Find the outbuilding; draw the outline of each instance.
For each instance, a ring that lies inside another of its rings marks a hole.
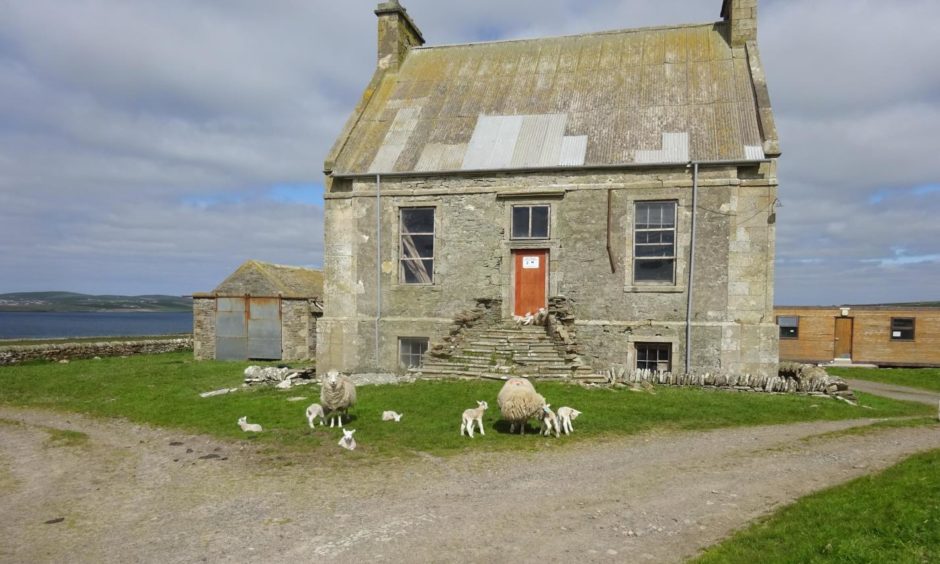
[[[316,321],[322,314],[323,276],[321,271],[301,267],[287,266],[249,260],[243,264],[210,293],[193,294],[194,333],[194,355],[197,360],[244,360],[248,359],[271,360],[302,360],[316,358]]]

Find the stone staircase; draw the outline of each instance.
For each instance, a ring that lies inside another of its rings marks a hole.
[[[504,323],[494,327],[476,327],[468,330],[457,347],[453,351],[445,352],[430,351],[425,357],[423,368],[411,371],[420,372],[424,378],[505,378],[516,375],[548,380],[594,379],[593,369],[581,363],[580,359],[564,354],[542,326],[522,326],[512,323]]]

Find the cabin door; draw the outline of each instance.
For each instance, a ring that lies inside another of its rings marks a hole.
[[[834,354],[834,358],[851,358],[853,345],[853,318],[839,317],[835,319],[835,327]]]
[[[535,314],[538,310],[547,306],[547,295],[548,251],[544,249],[538,250],[521,250],[513,251],[514,277],[514,304],[513,309],[514,315],[523,316],[529,313]]]
[[[219,297],[217,301],[216,330],[216,360],[238,360],[255,359],[276,360],[281,359],[281,333],[280,304],[278,298],[251,298],[247,297],[227,298]]]

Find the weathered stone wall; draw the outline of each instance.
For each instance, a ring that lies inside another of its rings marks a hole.
[[[199,360],[210,360],[215,358],[216,344],[216,300],[212,298],[193,297],[193,343],[194,359]]]
[[[313,314],[312,300],[304,300],[282,299],[281,304],[282,330],[282,360],[307,360],[316,358],[316,319]]]
[[[509,174],[483,176],[383,179],[378,233],[376,223],[375,179],[335,182],[326,199],[326,302],[324,319],[320,322],[320,368],[360,372],[396,371],[398,336],[427,336],[438,343],[446,334],[456,314],[471,307],[477,298],[502,299],[504,317],[511,316],[513,299],[512,250],[538,247],[549,250],[549,296],[566,296],[576,317],[577,332],[586,356],[599,371],[612,362],[633,363],[636,342],[671,342],[674,366],[683,367],[691,223],[692,173],[681,166],[605,174],[588,172]],[[776,374],[777,335],[772,313],[773,249],[772,203],[776,200],[775,168],[769,164],[744,167],[702,167],[699,180],[693,313],[692,365],[695,370],[721,369],[756,374]],[[669,200],[677,202],[676,282],[667,286],[636,285],[633,281],[633,218],[636,201]],[[410,206],[435,207],[434,285],[402,285],[399,270],[399,209]],[[550,205],[550,239],[543,241],[512,241],[508,233],[512,204]],[[611,244],[615,268],[612,272],[606,246],[608,197],[612,216]],[[377,242],[382,262],[377,284]]]
[[[0,348],[0,365],[5,365],[34,360],[42,360],[57,361],[99,357],[126,356],[145,354],[153,354],[183,351],[192,349],[195,341],[190,336],[176,339],[104,342],[93,342],[27,345]]]

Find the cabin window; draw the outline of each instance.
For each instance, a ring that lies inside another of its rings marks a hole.
[[[546,205],[523,206],[512,206],[511,231],[513,239],[547,239],[549,236],[549,217],[550,207]]]
[[[399,340],[399,362],[401,367],[406,369],[413,368],[420,368],[423,364],[423,358],[428,349],[429,338],[423,337],[401,337]]]
[[[434,268],[435,208],[401,208],[400,213],[400,231],[401,235],[400,248],[400,280],[406,284],[432,284]]]
[[[636,202],[635,207],[634,248],[634,284],[675,284],[676,246],[676,202]]]
[[[667,343],[635,343],[636,355],[636,368],[639,370],[649,370],[655,372],[671,372],[671,344]]]
[[[915,318],[891,318],[891,340],[914,340],[915,332]]]
[[[799,316],[778,316],[777,321],[780,330],[778,335],[782,339],[797,339],[799,335]]]

